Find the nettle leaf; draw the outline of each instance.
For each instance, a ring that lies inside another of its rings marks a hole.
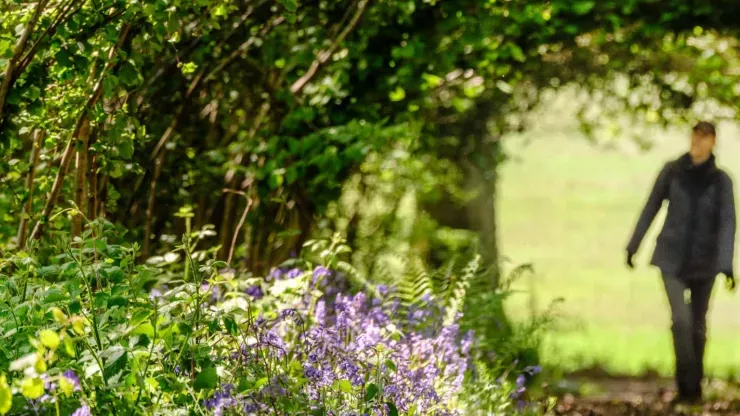
[[[217,372],[215,367],[209,367],[204,369],[198,374],[193,385],[194,389],[199,390],[208,389],[212,389],[216,388],[218,381],[218,377]]]

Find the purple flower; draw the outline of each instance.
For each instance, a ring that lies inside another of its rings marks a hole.
[[[285,278],[288,279],[293,279],[298,277],[302,275],[303,273],[303,271],[298,268],[295,268],[290,270],[285,274]]]
[[[206,408],[213,411],[215,415],[222,415],[224,410],[237,407],[239,403],[231,394],[235,387],[230,384],[224,384],[219,391],[216,392],[210,399],[206,400],[204,404]]]
[[[155,288],[150,292],[149,299],[153,301],[155,301],[161,298],[162,296],[162,292],[159,290]]]
[[[90,407],[86,405],[82,405],[82,406],[73,412],[71,416],[92,416]]]
[[[382,285],[378,285],[377,288],[378,293],[381,297],[385,297],[388,295],[389,291],[388,286],[386,285],[380,284]]]
[[[313,280],[312,284],[315,285],[322,277],[329,276],[332,274],[329,270],[322,266],[319,266],[314,269],[313,274]]]
[[[265,279],[265,280],[269,282],[275,280],[279,280],[284,272],[279,268],[275,268],[271,270],[271,271]]]
[[[264,294],[261,287],[258,285],[254,285],[249,287],[246,289],[246,294],[250,296],[255,299],[259,299],[263,298]]]
[[[524,372],[530,375],[531,376],[533,376],[542,372],[542,367],[538,365],[534,366],[525,367]]]
[[[74,391],[80,391],[81,389],[81,385],[79,377],[76,374],[73,370],[69,369],[70,370],[67,370],[63,373],[63,377],[67,379],[70,383],[72,383],[74,387]]]

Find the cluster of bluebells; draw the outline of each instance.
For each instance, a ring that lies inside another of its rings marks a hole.
[[[345,295],[336,289],[336,274],[320,266],[308,274],[298,269],[272,270],[269,280],[290,279],[305,275],[309,280],[308,288],[320,287],[324,295],[315,302],[301,302],[302,308],[284,310],[274,320],[259,319],[249,327],[255,341],[248,345],[242,345],[226,358],[230,368],[250,368],[251,373],[262,372],[273,375],[258,393],[238,394],[231,384],[224,384],[204,405],[216,415],[231,414],[254,414],[287,398],[336,415],[370,413],[379,416],[389,414],[388,401],[403,413],[413,408],[417,414],[446,416],[457,414],[450,406],[456,394],[460,391],[468,365],[473,338],[472,333],[460,334],[458,324],[443,326],[441,310],[428,298],[428,307],[411,311],[412,318],[399,323],[399,305],[388,298],[369,298],[362,292],[352,295]],[[345,400],[344,393],[335,387],[339,381],[346,382],[357,392],[365,392],[370,383],[378,383],[383,386],[370,408],[358,408],[354,401]],[[287,376],[289,363],[301,363],[303,382]],[[253,287],[246,290],[255,299],[261,299],[264,292]],[[377,292],[385,297],[391,292],[385,287],[379,287]],[[264,366],[272,366],[271,371],[262,371]]]

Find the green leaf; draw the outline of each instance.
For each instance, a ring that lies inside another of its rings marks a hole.
[[[28,89],[24,95],[30,101],[34,101],[38,99],[41,95],[41,91],[38,86],[33,85],[28,88]]]
[[[63,341],[64,347],[65,347],[65,351],[70,357],[74,357],[76,356],[76,352],[74,346],[74,341],[69,337],[65,337]]]
[[[389,95],[390,100],[394,102],[402,101],[406,97],[406,93],[404,89],[399,86],[394,90]]]
[[[523,62],[522,63],[526,61],[526,57],[522,49],[517,44],[511,43],[510,46],[510,51],[512,58],[519,62]]]
[[[7,39],[0,39],[0,57],[10,57],[12,54],[11,42]]]
[[[181,72],[185,75],[191,74],[195,72],[197,68],[198,68],[196,63],[191,62],[190,62],[183,64],[181,67]]]
[[[108,298],[107,304],[107,308],[111,308],[115,306],[119,306],[123,307],[127,305],[128,303],[127,299],[123,298],[125,297],[116,296],[109,299]]]
[[[155,337],[154,336],[154,328],[152,324],[148,322],[145,322],[138,326],[132,333],[132,335],[145,335],[151,338]]]
[[[55,54],[55,59],[58,64],[66,68],[74,66],[74,62],[70,53],[65,49],[61,49]]]
[[[398,410],[395,405],[391,402],[387,402],[386,404],[388,408],[389,412],[388,413],[389,416],[398,416]]]
[[[286,178],[289,185],[293,184],[298,178],[298,172],[296,168],[295,167],[291,167],[287,169],[286,170]]]
[[[277,2],[283,6],[287,11],[292,13],[296,12],[298,7],[298,3],[297,0],[277,0]]]
[[[74,385],[72,381],[66,377],[62,376],[59,380],[58,384],[63,394],[68,397],[72,395],[74,390]]]
[[[397,372],[397,368],[395,364],[391,359],[387,359],[385,362],[387,368],[393,372]]]
[[[234,336],[237,336],[239,333],[238,327],[233,317],[228,316],[224,318],[224,325],[229,333]]]
[[[109,348],[103,351],[100,355],[101,358],[104,358],[105,362],[105,367],[109,367],[112,365],[126,354],[126,350],[122,347],[117,345]]]
[[[352,392],[352,387],[351,383],[347,380],[342,379],[344,380],[339,380],[338,384],[341,391],[348,394]]]
[[[0,415],[6,415],[10,410],[12,406],[12,391],[9,386],[5,374],[0,374]]]
[[[269,381],[270,380],[266,377],[264,377],[258,380],[257,381],[254,386],[255,390],[257,390],[261,388],[262,386],[266,385]]]
[[[66,300],[69,298],[56,289],[52,289],[42,294],[43,302],[44,304],[48,304]]]
[[[214,389],[217,385],[218,381],[218,377],[217,372],[215,367],[209,367],[202,370],[197,376],[194,383],[194,389],[198,390],[209,389]]]
[[[44,383],[42,379],[38,377],[24,379],[21,385],[21,390],[24,397],[28,399],[37,399],[41,397],[44,393]]]
[[[150,317],[153,313],[153,311],[149,309],[140,309],[135,311],[131,318],[129,322],[131,327],[135,327]]]
[[[40,332],[39,336],[42,344],[48,348],[55,350],[59,347],[60,343],[60,338],[57,333],[51,330],[45,329]]]
[[[273,171],[268,180],[271,189],[277,189],[281,187],[283,185],[284,181],[284,177],[281,171],[275,170],[277,171]]]
[[[122,176],[123,173],[121,163],[113,163],[110,170],[109,171],[109,175],[114,178],[118,178]]]
[[[365,401],[368,402],[372,401],[378,394],[379,390],[378,386],[372,383],[371,383],[367,386],[365,394]]]
[[[131,140],[123,140],[119,145],[118,147],[119,153],[124,160],[128,160],[132,158],[134,154],[134,146]]]
[[[595,1],[579,1],[575,2],[572,6],[572,10],[577,14],[582,15],[589,13],[596,5]]]

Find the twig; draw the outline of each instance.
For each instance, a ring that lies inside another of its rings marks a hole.
[[[230,265],[232,261],[235,248],[239,233],[245,222],[248,212],[251,207],[253,202],[251,198],[249,198],[245,192],[228,189],[222,191],[225,192],[232,193],[244,196],[247,200],[247,204],[238,223],[233,235],[230,248],[228,258],[226,263]]]

